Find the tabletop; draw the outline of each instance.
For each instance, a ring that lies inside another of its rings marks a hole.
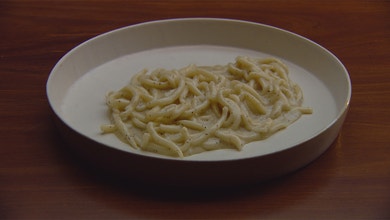
[[[0,5],[0,147],[0,218],[5,219],[264,219],[390,219],[390,88],[390,1],[317,1],[301,0],[283,1],[227,0],[223,1],[173,0],[158,1],[82,0],[1,0]],[[286,176],[251,186],[210,193],[178,193],[173,190],[150,190],[94,172],[79,158],[73,155],[59,133],[53,121],[46,95],[45,85],[50,72],[59,59],[78,44],[107,31],[143,22],[164,19],[190,17],[231,18],[261,23],[284,29],[308,38],[326,48],[338,57],[348,70],[352,83],[352,97],[348,114],[338,137],[326,152],[306,167]]]

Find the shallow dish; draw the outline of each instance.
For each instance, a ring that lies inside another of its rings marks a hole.
[[[351,95],[351,85],[348,73],[342,63],[330,52],[316,43],[290,32],[266,25],[238,20],[199,18],[188,18],[156,21],[129,26],[100,35],[81,44],[69,52],[55,65],[47,81],[47,96],[61,131],[70,146],[95,164],[107,170],[138,181],[149,181],[177,185],[187,184],[198,185],[214,185],[223,184],[228,185],[266,180],[299,169],[312,161],[324,152],[336,138],[346,115]],[[100,125],[109,122],[105,102],[105,94],[111,90],[116,90],[127,84],[132,75],[145,68],[152,70],[161,67],[170,69],[183,67],[193,63],[200,65],[213,65],[234,62],[234,58],[240,55],[259,57],[275,56],[288,64],[290,71],[290,77],[301,86],[305,97],[304,106],[313,107],[313,115],[303,115],[298,121],[267,139],[246,145],[242,151],[222,150],[207,152],[180,159],[134,150],[111,134],[101,135]]]

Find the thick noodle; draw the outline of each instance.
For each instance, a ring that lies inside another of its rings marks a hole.
[[[138,73],[131,79],[130,83],[118,91],[108,93],[106,100],[110,112],[112,124],[102,125],[101,130],[105,133],[114,133],[123,141],[127,143],[133,148],[176,157],[184,157],[206,151],[231,148],[241,150],[246,143],[265,139],[278,131],[285,128],[301,117],[302,114],[312,114],[312,108],[302,107],[303,99],[302,90],[297,84],[290,80],[287,66],[279,60],[274,58],[258,59],[247,57],[237,57],[236,62],[225,65],[207,66],[190,65],[184,68],[176,70],[157,69],[151,72],[145,70]]]

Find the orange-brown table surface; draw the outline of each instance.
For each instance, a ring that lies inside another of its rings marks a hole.
[[[342,219],[390,219],[390,6],[390,1],[265,1],[245,0],[235,1],[167,0],[163,1],[75,0],[1,0],[0,6],[0,219],[9,219],[183,219]],[[126,184],[90,170],[84,163],[68,151],[51,118],[45,91],[46,80],[52,68],[65,53],[82,42],[99,34],[118,28],[146,21],[184,17],[211,17],[240,19],[271,25],[291,31],[315,41],[331,51],[344,63],[350,74],[353,90],[350,110],[339,136],[329,149],[318,159],[306,167],[292,174],[263,184],[216,193],[180,194],[170,191],[145,189],[141,186]]]

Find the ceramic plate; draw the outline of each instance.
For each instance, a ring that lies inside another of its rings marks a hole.
[[[148,22],[126,27],[100,35],[81,44],[65,55],[54,67],[47,81],[47,93],[49,101],[55,115],[63,126],[97,145],[134,157],[151,159],[155,163],[163,163],[167,161],[175,163],[236,162],[247,160],[253,160],[263,164],[262,158],[283,158],[288,156],[290,161],[282,171],[275,169],[275,176],[296,169],[312,161],[328,148],[337,136],[346,114],[351,94],[351,85],[347,70],[339,60],[330,52],[314,42],[290,32],[266,25],[238,20],[198,18],[188,18]],[[181,68],[190,64],[205,65],[226,64],[233,61],[238,56],[265,57],[273,56],[288,64],[291,79],[301,86],[304,96],[304,106],[313,107],[313,114],[303,116],[296,122],[267,139],[247,144],[242,151],[230,150],[220,150],[207,152],[183,158],[173,158],[135,150],[119,140],[112,134],[101,135],[100,125],[109,122],[105,100],[105,96],[108,91],[117,90],[127,84],[134,74],[145,68],[151,70],[162,67],[168,69]]]

